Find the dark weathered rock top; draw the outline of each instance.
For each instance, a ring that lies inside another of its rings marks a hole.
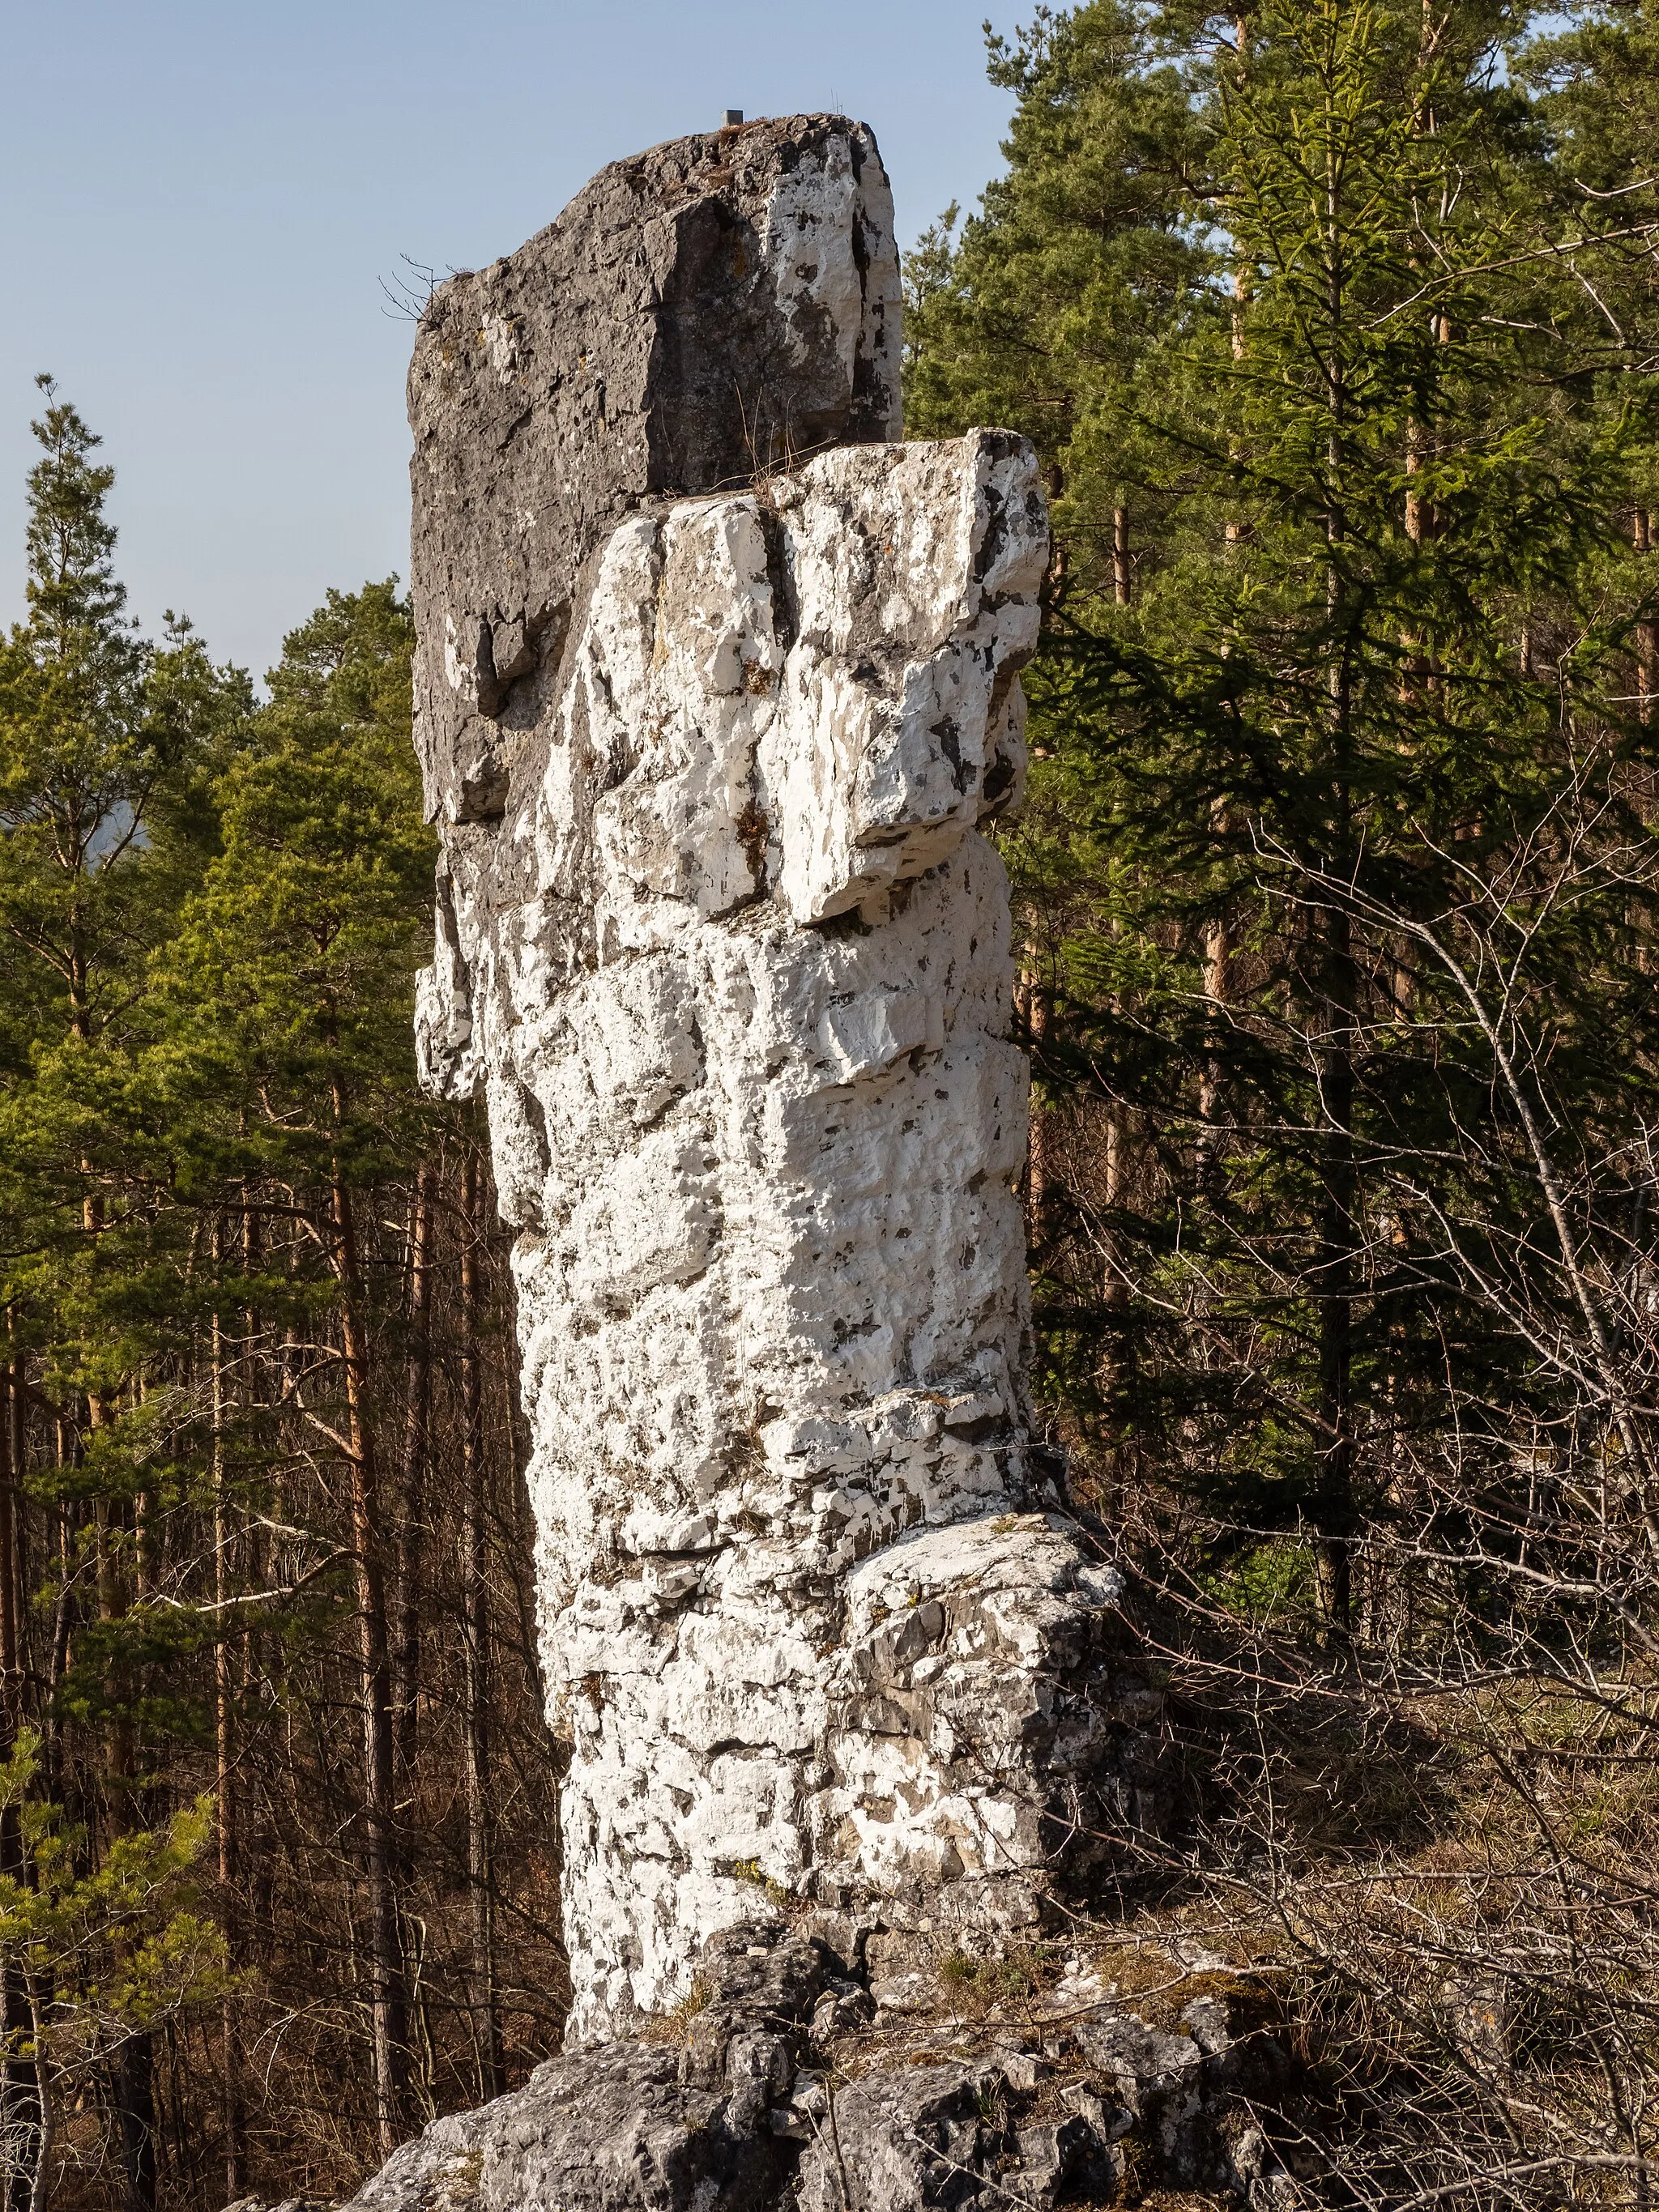
[[[770,118],[672,142],[609,167],[592,180],[554,222],[508,257],[439,287],[422,322],[408,382],[413,456],[412,585],[417,626],[416,732],[431,811],[450,823],[497,818],[505,808],[514,740],[546,716],[581,565],[643,499],[733,488],[817,450],[899,434],[899,278],[888,183],[868,128],[838,116]]]

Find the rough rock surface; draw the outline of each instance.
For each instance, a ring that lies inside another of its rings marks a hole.
[[[799,2157],[794,2094],[816,2001],[832,1985],[832,1960],[820,1942],[770,1946],[737,1929],[710,1948],[701,2003],[659,2035],[556,2058],[538,2069],[525,2088],[477,2112],[448,2117],[404,2147],[353,2202],[353,2212],[459,2212],[474,2206],[498,2211],[619,2212],[622,2207],[660,2206],[676,2212],[759,2212],[785,2199]]]
[[[868,2025],[874,2009],[857,1975],[820,1937],[732,1929],[708,1946],[691,2002],[646,2037],[562,2056],[541,2066],[525,2087],[479,2111],[444,2118],[398,2152],[347,2212],[933,2212],[933,2208],[1053,2207],[1133,2202],[1149,2190],[1179,2188],[1267,2212],[1291,2203],[1290,2183],[1251,2105],[1276,2099],[1286,2075],[1285,2053],[1260,2023],[1231,2024],[1232,2002],[1210,1991],[1182,2003],[1173,2033],[1157,2028],[1097,1987],[1059,1988],[1021,2019],[939,2025],[930,2040],[890,2052]]]
[[[1047,524],[1030,449],[1004,434],[896,445],[897,283],[885,182],[867,130],[811,117],[677,143],[607,171],[520,253],[436,294],[412,368],[418,741],[442,842],[435,961],[422,981],[419,1051],[434,1089],[487,1098],[499,1200],[513,1225],[549,1717],[570,1749],[561,1816],[574,2043],[613,2036],[686,1996],[700,1946],[724,1927],[811,1902],[860,1931],[1024,1924],[1108,1824],[1116,1723],[1095,1664],[1113,1577],[1091,1561],[1029,1441],[1024,1234],[1014,1187],[1026,1146],[1027,1064],[1008,1037],[1012,978],[1006,878],[980,826],[1019,798],[1024,757],[1019,667],[1036,641]]]
[[[769,119],[671,143],[603,170],[552,224],[510,256],[439,287],[421,324],[409,380],[414,507],[412,585],[421,618],[416,659],[417,735],[430,796],[448,822],[500,816],[515,768],[521,790],[535,779],[530,738],[544,714],[584,563],[641,499],[743,486],[762,471],[824,447],[898,435],[899,276],[890,189],[869,130],[839,117]]]

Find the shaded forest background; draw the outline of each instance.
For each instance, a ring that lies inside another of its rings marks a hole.
[[[557,2041],[562,2014],[552,1749],[541,1720],[505,1260],[477,1121],[418,1097],[410,1043],[414,973],[428,951],[433,862],[410,738],[411,621],[393,580],[337,594],[287,639],[264,703],[179,620],[155,647],[125,617],[95,436],[44,379],[40,460],[30,478],[29,614],[0,657],[1,1196],[5,1248],[4,1421],[0,1421],[0,1659],[9,1766],[0,1782],[0,1929],[9,2063],[3,2142],[12,2203],[221,2205],[261,2181],[283,2194],[332,2195],[434,2112],[492,2095]]]
[[[1126,1620],[1163,1681],[1165,1792],[1117,1848],[1098,1916],[1126,1938],[1198,1935],[1270,1994],[1306,2078],[1278,2134],[1310,2203],[1648,2205],[1659,2166],[1659,1344],[1654,1244],[1659,647],[1659,6],[1637,0],[1547,17],[1520,6],[1319,0],[1235,12],[1092,0],[990,43],[992,75],[1016,95],[1005,177],[924,239],[906,274],[909,433],[1006,424],[1037,444],[1055,524],[1024,817],[1005,835],[1038,1099],[1026,1178],[1042,1423],[1068,1449],[1073,1498],[1128,1575]],[[340,2192],[423,2119],[514,2082],[560,2034],[555,1747],[541,1725],[506,1261],[476,1120],[417,1096],[410,1028],[434,859],[409,741],[410,620],[393,580],[337,594],[288,638],[263,700],[179,619],[153,645],[125,614],[96,437],[47,383],[31,485],[28,611],[0,652],[0,1985],[8,2045],[0,2131],[10,2206],[215,2207],[239,2195]]]

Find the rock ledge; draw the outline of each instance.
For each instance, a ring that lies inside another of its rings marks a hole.
[[[875,2003],[866,1978],[818,1935],[756,1927],[729,1929],[706,1947],[690,1998],[629,2040],[558,2057],[540,2067],[524,2087],[480,2110],[442,2118],[400,2149],[344,2212],[930,2212],[942,2209],[1134,2204],[1158,2191],[1194,2192],[1244,2212],[1282,2212],[1297,2199],[1264,2118],[1280,2100],[1291,2069],[1248,1977],[1170,1966],[1156,2005],[1110,1996],[1081,1963],[1022,2003],[994,2007],[981,2019],[946,2015],[951,1972],[975,1970],[957,1954],[934,1976],[935,2015],[900,2020]]]

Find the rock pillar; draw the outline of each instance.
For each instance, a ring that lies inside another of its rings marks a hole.
[[[812,1911],[886,1931],[1027,1922],[1096,1842],[1108,1729],[1092,1698],[1091,1652],[1113,1584],[1089,1559],[1032,1449],[1023,1378],[1028,1321],[1018,1179],[1026,1144],[1027,1065],[1008,1037],[1012,977],[1006,878],[982,828],[1019,799],[1024,760],[1019,667],[1035,646],[1047,524],[1030,449],[1006,434],[897,444],[898,282],[889,192],[871,134],[840,118],[747,125],[617,164],[517,254],[435,294],[412,366],[418,742],[442,842],[434,963],[422,980],[418,1037],[425,1079],[448,1096],[482,1094],[514,1253],[549,1717],[570,1749],[563,1798],[563,1904],[580,2039],[603,2039],[684,1995],[698,1948],[720,1929]]]

